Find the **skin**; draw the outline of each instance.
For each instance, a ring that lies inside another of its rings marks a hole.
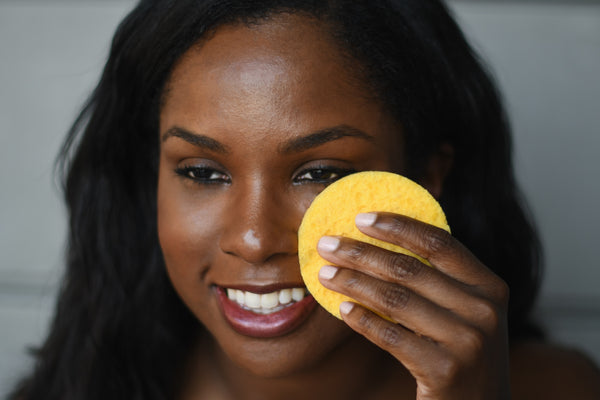
[[[401,128],[390,119],[358,78],[348,71],[337,48],[311,19],[297,16],[280,16],[258,25],[220,27],[210,39],[190,49],[175,66],[168,85],[160,117],[161,147],[158,192],[158,216],[159,238],[170,278],[181,299],[212,335],[198,343],[182,398],[243,399],[368,398],[445,399],[509,399],[509,364],[506,322],[507,286],[455,239],[439,229],[393,214],[376,214],[372,222],[359,228],[368,235],[403,246],[431,261],[434,270],[406,256],[394,255],[345,238],[325,239],[319,249],[322,256],[339,268],[324,268],[321,280],[325,286],[348,295],[397,321],[393,324],[356,305],[344,305],[342,323],[318,306],[301,325],[284,335],[261,339],[238,333],[227,324],[219,310],[213,286],[284,284],[303,287],[297,259],[297,228],[306,209],[316,194],[340,175],[359,170],[385,170],[402,173]],[[293,144],[322,129],[344,126],[367,136],[345,135],[294,148]],[[437,195],[449,165],[432,157],[428,175],[421,183]]]

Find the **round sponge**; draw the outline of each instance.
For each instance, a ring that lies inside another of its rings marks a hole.
[[[348,297],[325,288],[319,281],[318,274],[321,267],[330,263],[320,257],[317,251],[317,244],[320,238],[325,235],[346,237],[366,242],[390,250],[414,256],[426,262],[409,251],[398,246],[369,237],[356,228],[354,221],[357,214],[365,212],[390,212],[404,215],[436,226],[451,232],[445,216],[439,204],[427,190],[409,179],[393,173],[376,171],[367,171],[349,175],[331,184],[314,199],[304,216],[298,232],[299,237],[298,250],[301,273],[308,290],[323,307],[336,317],[342,319],[338,308],[343,301],[353,300]]]

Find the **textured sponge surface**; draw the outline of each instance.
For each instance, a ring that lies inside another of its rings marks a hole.
[[[409,179],[393,173],[376,171],[367,171],[349,175],[331,184],[316,197],[305,214],[299,229],[298,251],[302,276],[309,292],[324,308],[340,319],[339,306],[343,301],[352,300],[343,295],[325,288],[318,280],[318,273],[321,267],[330,263],[320,257],[317,251],[317,242],[324,235],[349,237],[390,250],[414,256],[414,254],[403,248],[367,236],[356,228],[354,221],[357,214],[365,212],[390,212],[407,216],[450,231],[446,218],[439,204],[427,190]]]

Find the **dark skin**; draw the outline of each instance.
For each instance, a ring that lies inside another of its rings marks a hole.
[[[313,20],[297,16],[282,16],[252,27],[240,25],[220,27],[207,41],[190,49],[174,67],[160,115],[161,148],[158,193],[159,238],[170,278],[182,300],[212,335],[199,342],[189,366],[183,399],[437,399],[508,399],[511,380],[514,399],[525,398],[532,385],[543,390],[546,375],[519,366],[548,356],[553,363],[574,364],[581,358],[571,353],[556,354],[544,346],[533,353],[529,344],[514,348],[510,368],[506,326],[507,286],[453,237],[436,228],[398,215],[377,213],[372,223],[359,228],[366,234],[402,246],[429,260],[434,269],[414,260],[341,237],[335,250],[319,249],[322,256],[338,268],[320,279],[323,284],[393,318],[394,324],[353,303],[345,305],[341,322],[318,306],[292,331],[264,339],[238,333],[227,323],[219,309],[215,288],[272,286],[303,287],[297,259],[297,228],[310,201],[329,183],[347,173],[363,170],[403,171],[401,130],[370,96],[368,88],[347,67],[337,48]],[[437,196],[450,165],[433,155],[427,176],[420,183]],[[592,397],[600,392],[597,385],[572,381]],[[324,136],[323,132],[340,126],[345,134]],[[581,369],[594,379],[591,367],[583,365]],[[556,398],[549,390],[544,398]]]

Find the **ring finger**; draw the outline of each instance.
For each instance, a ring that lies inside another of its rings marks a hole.
[[[321,269],[319,277],[321,282],[327,288],[348,296],[390,321],[397,323],[421,336],[425,336],[437,342],[446,342],[453,339],[448,337],[448,332],[459,331],[458,329],[449,329],[453,326],[459,326],[464,324],[457,315],[421,296],[405,286],[381,280],[355,270],[330,266],[326,266]]]

